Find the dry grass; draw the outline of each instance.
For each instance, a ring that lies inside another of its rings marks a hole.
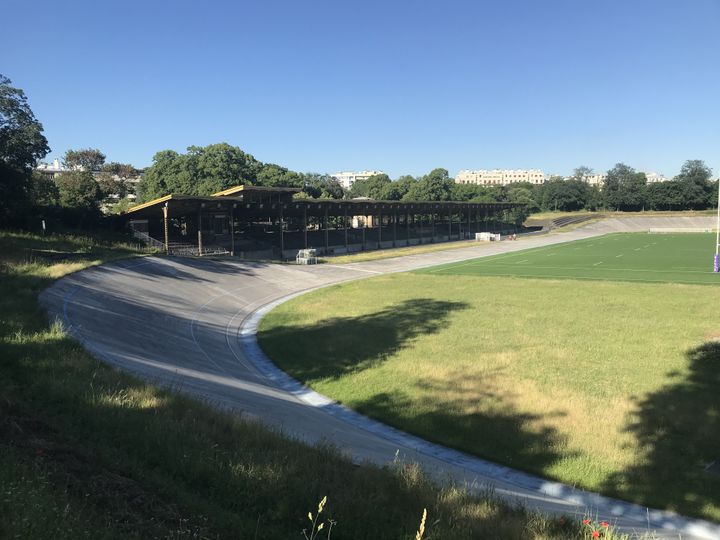
[[[269,539],[299,537],[307,524],[307,510],[328,494],[322,518],[338,521],[332,532],[332,539],[414,539],[421,509],[429,509],[425,540],[445,538],[562,539],[577,537],[579,524],[529,513],[486,496],[476,496],[455,488],[438,489],[412,464],[398,463],[390,467],[358,466],[331,446],[310,447],[231,414],[220,412],[189,398],[153,386],[98,362],[65,334],[60,324],[49,325],[36,300],[37,294],[60,275],[107,259],[133,254],[126,247],[96,243],[81,259],[68,262],[27,261],[25,247],[42,245],[55,251],[78,252],[87,240],[70,237],[44,238],[0,232],[0,249],[6,257],[0,271],[0,538],[107,539],[146,538],[246,538]]]
[[[716,335],[720,289],[706,286],[563,281],[405,274],[379,277],[315,292],[280,306],[261,323],[260,344],[283,368],[320,391],[362,412],[425,437],[506,464],[589,489],[713,519],[720,519],[720,479],[703,473],[703,465],[717,458],[720,445],[720,405],[713,393],[720,357],[720,348],[702,347],[707,335]]]

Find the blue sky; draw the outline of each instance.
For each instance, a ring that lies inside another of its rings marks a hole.
[[[547,173],[566,174],[582,163],[602,172],[620,160],[638,169],[675,175],[686,159],[702,159],[720,174],[720,0],[517,1],[276,1],[248,2],[131,0],[99,2],[4,0],[0,52],[0,71],[25,91],[57,158],[69,148],[98,147],[112,160],[147,167],[156,151],[226,141],[264,161],[277,163],[299,171],[334,172],[340,170],[381,169],[393,176],[423,174],[435,167],[446,167],[452,175],[463,168],[541,168]]]

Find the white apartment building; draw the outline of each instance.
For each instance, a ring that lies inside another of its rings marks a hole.
[[[55,158],[52,163],[39,163],[35,168],[35,170],[54,178],[62,172],[66,171],[62,166],[59,159]]]
[[[653,172],[647,172],[649,173],[644,173],[646,174],[647,182],[648,184],[652,183],[663,182],[670,180],[661,174]]]
[[[365,180],[374,175],[385,174],[383,171],[379,171],[371,170],[373,171],[368,171],[350,172],[350,171],[334,173],[329,176],[335,179],[346,189],[350,189],[354,182],[361,180]]]
[[[603,188],[606,177],[606,174],[596,174],[592,175],[587,175],[583,177],[583,181],[593,186],[600,186],[598,187]],[[663,182],[670,180],[660,173],[650,172],[646,174],[647,182],[648,184],[652,183]]]
[[[546,176],[543,171],[537,169],[529,170],[505,170],[496,169],[492,170],[462,170],[458,172],[455,178],[455,183],[465,184],[488,185],[508,185],[520,182],[528,182],[534,184],[542,184],[546,181]]]
[[[583,176],[582,180],[592,186],[604,187],[603,186],[606,178],[606,174],[595,174],[591,175],[587,175]]]

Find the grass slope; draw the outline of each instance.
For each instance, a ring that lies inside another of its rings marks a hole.
[[[583,240],[434,267],[421,271],[436,275],[468,275],[525,277],[648,282],[700,284],[720,284],[720,276],[712,270],[715,234],[693,233],[670,234],[620,233]]]
[[[0,538],[106,539],[145,538],[297,538],[308,525],[307,511],[314,511],[322,495],[330,498],[323,515],[338,521],[331,538],[413,538],[423,507],[429,511],[427,538],[521,538],[554,539],[577,537],[577,524],[542,517],[483,497],[472,497],[456,489],[437,490],[414,466],[402,463],[388,469],[355,465],[333,448],[307,446],[183,396],[157,388],[98,362],[56,325],[50,325],[36,301],[38,293],[63,274],[111,259],[133,255],[132,246],[73,236],[46,237],[0,232],[0,397]]]
[[[508,278],[482,275],[487,271],[504,273],[510,259],[498,257],[502,264],[455,265],[442,272],[389,275],[320,290],[282,305],[262,320],[259,337],[262,347],[282,368],[314,388],[366,414],[429,439],[550,478],[653,506],[720,521],[720,476],[704,473],[704,467],[720,456],[720,346],[714,340],[720,333],[717,317],[720,288],[702,285]],[[667,256],[681,262],[690,270],[679,269],[673,278],[698,280],[692,272],[708,263],[704,238],[644,237],[664,247],[646,251],[636,262],[668,269]],[[593,241],[513,254],[513,259],[540,259],[554,250],[570,267],[562,278],[591,276],[587,258],[599,251]],[[606,238],[605,257],[617,249],[631,261],[638,238],[622,235]],[[615,267],[613,276],[628,280],[626,269]]]

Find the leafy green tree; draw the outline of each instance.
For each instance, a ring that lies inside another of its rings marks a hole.
[[[684,203],[686,208],[691,209],[703,209],[714,205],[715,201],[710,201],[713,190],[710,182],[712,171],[702,160],[688,160],[683,165],[679,174],[674,178],[682,187]]]
[[[63,158],[63,164],[65,168],[72,170],[79,170],[96,172],[101,171],[105,163],[106,155],[97,149],[88,148],[79,150],[67,150]]]
[[[93,176],[92,172],[83,170],[76,170],[61,173],[55,180],[59,191],[59,201],[61,206],[71,208],[94,211],[98,209],[98,204],[102,196],[99,186]]]
[[[59,204],[59,190],[52,178],[37,171],[33,171],[31,179],[30,200],[33,205],[38,206],[55,206]]]
[[[416,179],[409,175],[404,175],[384,186],[381,192],[380,199],[385,200],[393,200],[398,201],[402,199],[416,181]]]
[[[102,166],[102,171],[124,179],[132,178],[136,177],[140,175],[140,171],[133,166],[129,164],[125,164],[116,162],[112,162],[106,164]]]
[[[7,221],[19,213],[23,206],[28,202],[32,181],[31,171],[39,159],[43,158],[50,150],[40,122],[38,122],[28,104],[27,98],[22,90],[11,86],[11,80],[0,74],[0,222]]]
[[[304,184],[303,191],[308,197],[316,199],[342,199],[345,194],[344,190],[339,182],[335,179],[327,175],[316,173],[307,173],[302,176]]]
[[[46,156],[50,149],[43,133],[42,123],[38,122],[29,106],[24,92],[20,89],[12,87],[10,79],[0,74],[0,161],[7,166],[19,170],[29,170],[41,159]]]
[[[304,184],[304,180],[303,175],[275,164],[265,164],[260,169],[256,178],[258,184],[263,186],[274,187],[284,187],[303,188]]]
[[[436,168],[413,184],[403,198],[403,200],[412,201],[443,201],[451,199],[454,182],[449,178],[448,171],[442,168]]]
[[[604,185],[603,194],[605,205],[609,208],[617,210],[639,210],[644,207],[646,199],[646,188],[647,180],[645,174],[636,172],[632,167],[622,163],[618,163],[611,169],[607,173]]]
[[[588,193],[589,187],[587,183],[583,181],[574,179],[565,180],[560,177],[551,177],[542,187],[542,207],[548,210],[575,211],[584,208],[588,201]]]
[[[251,155],[244,152],[239,148],[222,143],[202,147],[190,146],[185,155],[169,150],[158,152],[153,158],[153,165],[146,170],[139,187],[140,200],[147,200],[171,193],[189,195],[209,195],[236,185],[254,185],[264,165]]]
[[[582,181],[587,177],[593,175],[593,169],[589,167],[585,166],[580,166],[575,168],[571,177],[572,179]]]
[[[358,180],[354,182],[350,188],[350,195],[352,198],[359,197],[368,197],[372,199],[381,200],[383,199],[384,191],[386,189],[391,185],[391,181],[387,174],[376,174],[364,180]]]
[[[667,181],[648,184],[646,191],[648,208],[655,210],[680,210],[686,207],[684,187],[680,181]]]

